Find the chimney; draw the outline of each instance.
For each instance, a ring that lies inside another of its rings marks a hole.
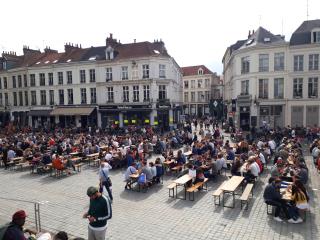
[[[70,43],[66,43],[64,47],[65,47],[65,52],[68,53],[72,51],[74,49],[79,49],[82,47],[79,48],[78,45],[74,44],[69,42]]]
[[[29,46],[25,45],[23,48],[23,52],[25,56],[28,56],[36,54],[41,54],[40,50],[38,50],[30,49]]]
[[[254,34],[255,30],[252,30],[252,34]]]
[[[134,39],[134,43],[136,43],[136,39]]]
[[[251,31],[249,29],[248,38],[252,37],[251,36]]]
[[[111,32],[108,38],[107,36],[106,43],[107,48],[109,46],[111,46],[113,47],[119,44],[117,41],[118,40],[113,38],[113,34]]]
[[[44,51],[46,54],[53,53],[58,53],[58,51],[56,50],[51,49],[48,45],[44,50]]]

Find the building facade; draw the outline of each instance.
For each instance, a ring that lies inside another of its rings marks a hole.
[[[225,101],[228,107],[228,112],[229,122],[233,122],[237,126],[245,130],[249,130],[253,125],[258,127],[269,124],[271,128],[288,126],[319,126],[319,94],[318,83],[320,75],[319,66],[320,42],[320,20],[314,20],[312,21],[306,21],[295,31],[291,37],[290,42],[285,41],[284,37],[280,35],[275,35],[261,27],[257,31],[250,33],[247,39],[238,41],[234,44],[228,47],[223,58],[225,88],[224,86]]]
[[[0,120],[2,124],[13,121],[23,126],[29,125],[34,127],[59,125],[63,127],[72,126],[78,127],[97,126],[104,128],[114,125],[121,127],[131,125],[158,125],[166,128],[178,122],[182,111],[182,76],[180,68],[173,58],[169,55],[163,41],[145,42],[138,42],[123,44],[118,41],[111,34],[106,40],[106,45],[99,47],[83,48],[79,45],[65,44],[65,52],[60,53],[47,47],[43,52],[23,47],[23,56],[18,56],[13,52],[3,53],[0,59]]]
[[[201,117],[205,115],[213,115],[217,116],[218,112],[211,108],[210,112],[210,101],[214,100],[219,102],[222,98],[221,83],[219,76],[211,71],[204,65],[200,65],[198,66],[194,66],[182,67],[183,79],[183,90],[184,114],[190,116],[194,116]]]

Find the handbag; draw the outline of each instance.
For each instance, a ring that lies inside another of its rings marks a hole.
[[[103,174],[106,179],[107,183],[108,183],[109,187],[112,186],[112,182],[110,178],[111,177],[107,177],[104,172],[102,168],[101,170]]]

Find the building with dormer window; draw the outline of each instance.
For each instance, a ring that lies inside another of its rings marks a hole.
[[[304,21],[297,30],[293,33],[289,42],[285,41],[284,37],[280,35],[275,35],[261,27],[256,31],[250,32],[247,39],[238,41],[234,44],[227,48],[223,58],[225,89],[225,101],[228,106],[228,114],[230,121],[234,121],[236,125],[244,130],[248,130],[253,126],[262,126],[266,124],[273,128],[277,127],[292,126],[319,126],[319,91],[318,84],[320,75],[319,66],[320,43],[318,40],[318,34],[320,27],[320,20]]]
[[[173,58],[169,55],[163,41],[145,42],[138,42],[123,44],[118,41],[111,34],[106,40],[106,46],[84,48],[75,44],[66,44],[64,52],[60,53],[48,47],[43,51],[29,49],[26,45],[23,49],[23,55],[19,56],[12,52],[5,52],[0,59],[0,120],[2,124],[11,120],[22,126],[28,125],[34,127],[59,125],[63,127],[70,126],[82,127],[89,126],[98,126],[104,128],[116,125],[121,127],[131,125],[158,125],[166,128],[178,122],[182,111],[182,76],[180,68]]]

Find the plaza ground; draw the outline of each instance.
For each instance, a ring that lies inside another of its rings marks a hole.
[[[236,207],[232,209],[214,206],[212,193],[227,177],[221,176],[208,183],[208,191],[203,191],[195,194],[195,201],[183,200],[169,198],[167,186],[174,180],[174,176],[165,176],[163,185],[155,185],[145,193],[124,190],[123,174],[124,170],[111,170],[111,178],[113,182],[114,201],[113,206],[113,218],[108,224],[107,239],[163,239],[247,239],[320,239],[320,212],[319,208],[320,190],[320,176],[312,165],[311,157],[307,155],[306,160],[309,170],[309,177],[308,190],[311,200],[311,210],[307,215],[306,222],[299,224],[290,224],[286,222],[281,223],[275,222],[271,216],[267,215],[266,206],[263,200],[263,190],[269,176],[269,170],[260,177],[248,210],[240,210],[240,200],[236,200]],[[97,168],[84,166],[81,173],[59,179],[45,175],[32,174],[28,171],[10,171],[0,170],[0,197],[4,198],[34,201],[49,201],[41,205],[41,221],[42,229],[54,232],[62,230],[74,236],[87,238],[87,221],[81,217],[88,207],[89,200],[85,193],[88,186],[98,186]],[[25,209],[29,215],[28,226],[34,226],[34,210],[32,204],[0,199],[0,223],[10,221],[11,216],[17,209]]]

